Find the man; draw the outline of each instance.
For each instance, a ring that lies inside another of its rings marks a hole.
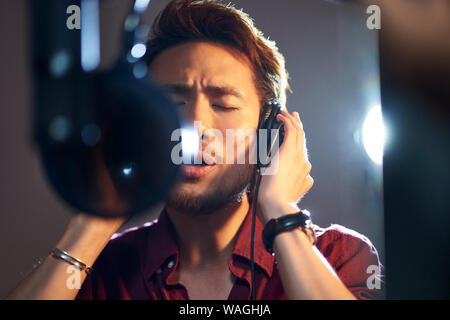
[[[49,256],[8,298],[66,299],[249,299],[253,289],[257,299],[360,299],[380,297],[381,290],[368,288],[368,266],[381,267],[376,250],[366,238],[356,232],[335,225],[327,229],[315,227],[316,243],[309,228],[284,230],[273,237],[273,255],[264,247],[261,233],[270,220],[300,212],[296,204],[313,185],[305,143],[303,127],[298,114],[284,110],[275,118],[284,124],[284,140],[278,155],[279,167],[273,175],[264,175],[260,183],[258,203],[251,204],[255,165],[226,164],[231,160],[204,164],[183,166],[183,177],[171,191],[158,222],[110,238],[123,223],[125,219],[103,219],[80,214],[73,217],[56,247],[89,266],[93,265],[93,273],[88,276],[82,271],[83,286],[80,291],[67,287],[67,261]],[[246,14],[233,8],[215,2],[186,0],[170,2],[155,22],[149,45],[148,60],[152,77],[169,91],[185,116],[193,121],[201,121],[202,145],[207,145],[210,138],[206,132],[213,128],[225,133],[227,129],[257,129],[264,103],[277,98],[285,110],[287,78],[283,57],[272,42],[264,38]],[[250,256],[251,207],[257,205],[255,248],[255,288],[251,287]],[[224,149],[217,148],[215,157],[227,160]]]

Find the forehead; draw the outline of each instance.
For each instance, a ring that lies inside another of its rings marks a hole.
[[[152,63],[150,67],[150,71],[157,81],[163,84],[174,83],[192,84],[195,82],[205,85],[223,85],[232,86],[246,90],[256,90],[254,82],[254,75],[249,62],[245,55],[235,49],[220,44],[204,42],[189,42],[172,47],[161,52]]]

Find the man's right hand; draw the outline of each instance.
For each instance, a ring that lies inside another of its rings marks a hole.
[[[113,180],[102,155],[98,147],[93,159],[93,163],[96,167],[95,176],[95,187],[98,198],[97,208],[110,217],[101,217],[80,213],[72,216],[62,236],[56,245],[57,248],[66,252],[73,257],[81,261],[88,266],[92,266],[114,233],[127,221],[128,217],[117,217],[129,211],[128,204],[122,200],[116,189]],[[67,286],[67,280],[72,274],[68,268],[73,266],[67,262],[48,255],[44,262],[27,277],[5,299],[74,299],[80,289]],[[81,271],[80,283],[83,283],[86,277],[86,271]]]
[[[81,213],[72,216],[61,238],[56,245],[57,248],[65,251],[72,256],[80,260],[88,266],[92,266],[114,233],[126,222],[127,218],[102,218]],[[49,255],[38,268],[37,268],[14,289],[5,299],[30,299],[34,300],[49,299],[67,300],[74,299],[78,293],[79,289],[67,285],[67,279],[73,274],[67,272],[72,265],[65,261],[53,257]],[[81,275],[80,283],[83,283],[86,277],[86,273],[82,270]]]

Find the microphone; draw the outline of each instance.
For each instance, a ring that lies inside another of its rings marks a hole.
[[[81,8],[98,6],[98,0],[33,0],[33,83],[35,95],[33,102],[33,140],[39,152],[43,169],[54,191],[69,205],[79,211],[107,217],[128,216],[143,212],[164,198],[178,176],[179,166],[171,162],[171,152],[175,142],[171,141],[171,133],[180,127],[180,120],[173,104],[164,91],[148,78],[148,67],[144,61],[146,50],[144,39],[149,28],[140,22],[140,16],[148,6],[149,1],[137,0],[124,25],[124,41],[122,53],[115,66],[109,70],[98,70],[99,61],[91,64],[87,63],[88,53],[100,48],[99,9],[87,12],[89,23],[82,23],[81,36],[79,31],[61,27],[62,17],[54,12],[65,12],[68,6],[81,4]],[[90,34],[95,40],[83,39]]]

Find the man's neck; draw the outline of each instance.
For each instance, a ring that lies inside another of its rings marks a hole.
[[[243,195],[242,201],[233,203],[217,211],[203,214],[183,212],[170,208],[166,208],[168,214],[174,226],[178,243],[180,248],[180,258],[184,268],[195,269],[210,265],[217,265],[227,261],[231,255],[238,231],[248,212],[249,208],[249,202],[247,196]]]

